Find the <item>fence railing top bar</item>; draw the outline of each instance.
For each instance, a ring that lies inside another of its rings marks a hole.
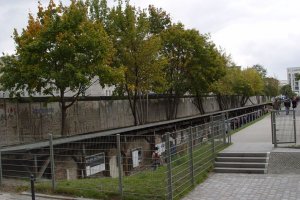
[[[61,138],[53,138],[53,145],[57,145],[72,142],[74,142],[87,139],[97,138],[98,137],[114,135],[128,132],[146,129],[150,128],[161,127],[165,125],[178,123],[204,117],[207,117],[215,115],[220,115],[220,114],[239,110],[256,107],[263,106],[270,104],[271,103],[262,103],[264,104],[260,104],[242,107],[227,110],[210,113],[183,118],[178,119],[159,122],[142,125],[134,126],[123,128],[103,131],[84,134],[72,136]],[[49,146],[49,142],[48,141],[44,141],[42,142],[38,142],[34,143],[24,144],[12,146],[2,147],[0,151],[3,153],[6,152],[14,151],[29,150],[33,149],[42,148]]]

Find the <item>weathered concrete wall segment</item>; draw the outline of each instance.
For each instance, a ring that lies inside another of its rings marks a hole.
[[[3,99],[0,99],[0,146],[30,142],[42,139],[47,139],[50,132],[56,137],[60,137],[61,115],[60,106],[58,102],[47,103],[41,102],[23,103],[9,102]],[[98,101],[78,101],[67,111],[67,135],[73,135],[96,131],[132,126],[135,124],[134,123],[128,100],[100,100]],[[154,122],[166,120],[165,99],[149,99],[148,106],[148,122]],[[192,98],[181,98],[178,107],[177,118],[187,117],[199,114],[198,110],[194,104]],[[203,100],[203,106],[206,113],[219,111],[219,107],[215,97],[205,97]],[[258,99],[254,96],[251,101],[254,103],[263,103],[262,98]],[[232,107],[237,107],[236,103],[232,102]],[[248,106],[253,103],[248,102]]]

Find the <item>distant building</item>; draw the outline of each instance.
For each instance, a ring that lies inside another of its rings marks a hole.
[[[299,85],[299,81],[295,80],[295,74],[300,74],[300,67],[294,67],[292,68],[287,68],[287,76],[288,84],[290,84],[293,92],[297,93],[299,96],[300,92]]]

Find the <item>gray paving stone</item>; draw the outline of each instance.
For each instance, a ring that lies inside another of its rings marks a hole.
[[[294,199],[300,199],[300,175],[265,174],[258,175],[248,174],[222,174],[216,173],[209,177],[205,182],[200,185],[186,197],[182,200],[201,200],[212,199],[217,200],[222,199],[231,200],[251,200],[255,199],[260,200],[281,200],[285,199],[289,200]]]

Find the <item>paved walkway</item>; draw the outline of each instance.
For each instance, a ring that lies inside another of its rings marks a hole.
[[[197,187],[187,196],[182,200],[293,200],[300,199],[300,174],[290,174],[296,171],[291,170],[289,174],[230,174],[212,173],[208,179]],[[273,148],[271,134],[271,126],[270,115],[260,121],[240,131],[232,136],[233,145],[223,151],[226,152],[295,152],[298,150]]]
[[[236,133],[232,136],[232,145],[224,150],[224,152],[269,152],[273,150],[271,131],[271,123],[270,114],[263,119],[252,125]]]
[[[32,198],[30,193],[14,194],[12,193],[0,192],[0,200],[32,200]],[[36,194],[36,195],[35,199],[38,200],[90,200],[92,199],[80,198],[75,198],[63,196],[53,195],[49,196],[51,195],[40,194]]]
[[[296,200],[300,199],[300,175],[273,175],[265,174],[267,175],[245,174],[214,174],[187,196],[184,200]]]
[[[17,194],[7,193],[0,192],[0,200],[31,200],[32,198],[30,196]],[[35,199],[38,200],[49,200],[49,198],[36,197]]]

